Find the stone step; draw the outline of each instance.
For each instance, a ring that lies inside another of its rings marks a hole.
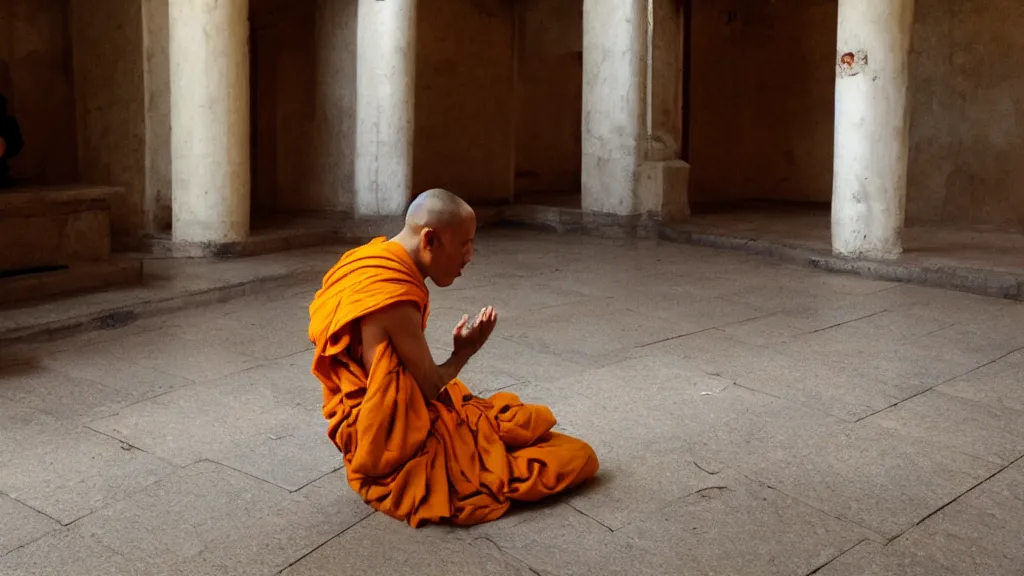
[[[69,186],[16,188],[0,191],[0,259],[0,272],[58,266],[67,266],[77,262],[95,262],[109,258],[111,249],[110,200],[113,195],[123,194],[123,190],[115,187],[73,185]]]
[[[138,284],[142,281],[143,263],[141,259],[117,256],[93,262],[77,262],[58,269],[0,277],[0,307],[4,307],[57,296],[64,296],[113,287]]]

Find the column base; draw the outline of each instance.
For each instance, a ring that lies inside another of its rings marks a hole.
[[[148,251],[154,256],[162,258],[232,258],[242,256],[244,251],[245,242],[198,242],[163,239],[151,239],[146,242]]]
[[[867,249],[845,250],[833,246],[832,251],[834,256],[846,259],[858,259],[882,261],[889,261],[898,260],[901,256],[903,252],[901,248],[883,250],[879,249]]]
[[[637,173],[636,194],[641,213],[654,215],[666,223],[683,219],[690,215],[688,192],[690,165],[683,160],[648,161],[640,165]]]

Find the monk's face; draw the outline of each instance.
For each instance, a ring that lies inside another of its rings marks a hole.
[[[463,222],[430,233],[424,236],[423,252],[428,256],[426,263],[427,273],[436,286],[445,287],[452,285],[472,259],[473,253],[476,228],[476,221],[475,216],[468,216]]]

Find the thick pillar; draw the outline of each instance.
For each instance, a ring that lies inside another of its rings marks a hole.
[[[914,0],[839,0],[832,215],[832,243],[834,252],[841,256],[876,258],[896,258],[901,252],[901,235],[905,212],[909,133],[908,95],[908,64],[913,18]]]
[[[250,209],[250,103],[248,37],[248,0],[169,0],[169,51],[171,98],[172,210],[172,234],[176,242],[222,245],[242,241],[248,236]]]
[[[582,202],[584,211],[622,215],[645,214],[667,219],[688,214],[687,189],[689,166],[679,159],[682,130],[682,13],[677,0],[585,0],[584,6],[583,75]]]
[[[356,137],[355,208],[357,214],[371,216],[399,215],[404,212],[412,195],[413,139],[414,121],[416,0],[358,0],[356,107],[357,129]]]

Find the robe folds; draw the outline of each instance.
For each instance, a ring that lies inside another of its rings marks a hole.
[[[492,521],[503,515],[513,501],[536,501],[582,484],[596,474],[599,466],[595,453],[585,442],[551,430],[557,421],[548,407],[525,404],[513,393],[499,392],[487,399],[476,398],[459,378],[449,383],[438,399],[426,402],[418,386],[387,341],[377,348],[368,374],[353,342],[360,340],[360,319],[391,304],[409,302],[420,308],[425,329],[430,307],[426,282],[402,246],[379,238],[346,253],[327,274],[310,307],[310,340],[316,345],[312,371],[323,386],[323,415],[328,422],[328,436],[343,455],[349,484],[371,507],[414,526],[446,521],[462,526]]]

